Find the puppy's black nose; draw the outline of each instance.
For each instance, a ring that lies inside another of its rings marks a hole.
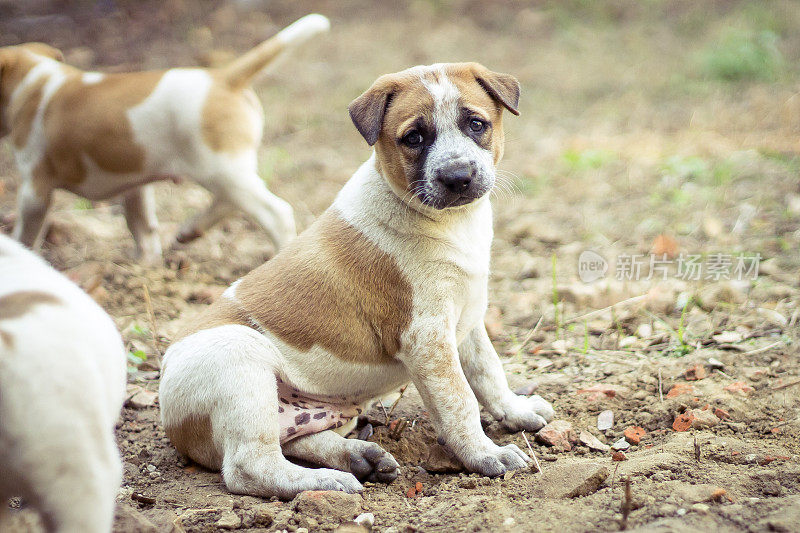
[[[473,179],[473,171],[469,162],[455,162],[444,166],[437,170],[437,180],[441,182],[448,191],[455,193],[462,193],[468,189]]]

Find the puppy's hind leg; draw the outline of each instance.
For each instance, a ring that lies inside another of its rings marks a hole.
[[[136,243],[137,251],[137,256],[143,263],[154,264],[160,260],[162,252],[160,239],[157,231],[158,227],[158,222],[156,214],[153,185],[145,185],[127,192],[122,196],[122,204],[127,223]]]
[[[379,481],[388,483],[396,479],[399,473],[399,465],[393,457],[376,443],[355,439],[348,439],[331,430],[299,437],[288,442],[283,445],[283,450],[286,455],[331,468],[353,473],[359,480]]]
[[[363,489],[352,474],[326,469],[309,469],[293,464],[283,456],[279,442],[278,397],[275,370],[280,360],[280,353],[268,339],[251,328],[239,325],[227,325],[200,331],[187,337],[170,347],[165,356],[160,392],[160,402],[164,427],[176,448],[193,459],[211,468],[221,468],[224,481],[231,492],[267,497],[274,496],[288,499],[305,490],[342,490],[348,492],[357,492]],[[197,424],[198,419],[209,422]]]
[[[18,192],[17,204],[18,210],[17,220],[13,233],[13,238],[30,248],[36,250],[40,247],[44,234],[46,216],[52,200],[52,191],[37,192],[30,179],[23,179]]]

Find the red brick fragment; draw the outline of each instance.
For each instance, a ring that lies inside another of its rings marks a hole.
[[[697,364],[685,370],[684,375],[685,379],[689,381],[694,381],[701,380],[705,378],[707,374],[705,368],[698,364]]]
[[[718,502],[722,502],[723,499],[733,502],[732,497],[728,496],[726,490],[722,488],[718,488],[713,491],[710,497],[710,501]]]
[[[677,383],[671,388],[667,394],[667,398],[673,398],[685,394],[690,394],[694,392],[694,388],[691,384],[681,383]]]
[[[612,461],[623,461],[627,460],[627,458],[623,451],[616,451],[612,453]]]
[[[411,486],[406,493],[407,498],[412,498],[421,495],[423,491],[423,484],[420,482],[416,482],[415,485]]]
[[[631,426],[624,430],[624,437],[630,444],[634,445],[638,445],[643,437],[646,435],[646,431],[642,427],[636,426]]]
[[[713,412],[716,417],[722,420],[723,420],[731,418],[731,415],[726,410],[719,408],[714,408]]]
[[[590,401],[595,401],[606,398],[614,398],[617,393],[616,389],[610,386],[601,384],[597,384],[585,389],[581,389],[577,391],[580,394],[587,394],[587,399]]]
[[[692,427],[692,423],[695,417],[690,410],[684,413],[677,416],[674,421],[673,425],[673,429],[678,432],[682,432],[686,431]]]
[[[752,387],[743,382],[739,381],[740,382],[735,382],[723,388],[732,393],[737,393],[737,392],[742,394],[747,395],[753,392],[754,390]]]

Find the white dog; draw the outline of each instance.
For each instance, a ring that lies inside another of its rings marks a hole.
[[[121,481],[122,465],[113,432],[124,398],[126,367],[123,343],[112,320],[90,297],[35,255],[7,237],[0,236],[0,531],[10,496],[21,496],[40,512],[48,531],[79,532],[106,532],[111,529],[116,495]]]
[[[61,52],[40,42],[0,48],[0,136],[9,134],[21,180],[18,196],[18,217],[13,237],[35,250],[40,242],[53,191],[62,188],[92,200],[106,199],[122,193],[124,213],[142,259],[151,263],[162,256],[151,181],[189,176],[216,196],[209,209],[184,226],[176,238],[181,243],[197,238],[234,208],[242,209],[265,229],[278,249],[296,235],[292,206],[269,192],[257,172],[257,150],[261,142],[264,112],[249,83],[282,52],[329,28],[329,20],[321,15],[307,15],[222,69],[185,68],[118,74],[84,72],[63,63]]]
[[[495,166],[503,154],[502,109],[516,113],[520,87],[516,79],[473,63],[418,67],[382,77],[349,106],[354,124],[375,151],[343,188],[329,210],[273,259],[234,283],[165,355],[160,400],[164,430],[178,450],[211,469],[220,469],[229,490],[239,493],[288,497],[307,489],[361,490],[358,479],[394,480],[398,463],[375,443],[343,438],[366,403],[412,380],[421,395],[439,436],[469,470],[493,477],[523,466],[530,460],[516,445],[497,446],[482,432],[479,403],[509,430],[539,430],[553,415],[553,408],[539,396],[523,397],[513,394],[484,326],[492,226],[489,192],[495,183]],[[287,461],[285,454],[332,468],[307,469]]]

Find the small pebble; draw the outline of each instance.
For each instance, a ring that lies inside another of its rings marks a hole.
[[[691,507],[693,511],[704,514],[709,512],[710,508],[710,506],[706,504],[702,503],[696,503],[691,506]]]
[[[614,415],[612,410],[606,410],[601,412],[598,416],[597,425],[598,430],[603,431],[607,430],[613,427],[614,419]]]
[[[621,451],[626,450],[631,446],[629,442],[623,437],[622,437],[613,444],[612,447],[615,450]]]
[[[375,519],[374,515],[371,513],[363,513],[359,515],[354,521],[358,524],[362,525],[368,529],[372,529]]]
[[[687,511],[685,508],[679,508],[676,512],[676,513],[678,516],[682,516],[686,515]]]
[[[713,369],[720,369],[720,370],[724,368],[724,364],[720,361],[719,360],[712,357],[708,359],[708,361],[709,366]]]
[[[646,323],[641,323],[638,327],[636,332],[638,337],[643,338],[650,338],[653,334],[653,328],[650,324]]]

